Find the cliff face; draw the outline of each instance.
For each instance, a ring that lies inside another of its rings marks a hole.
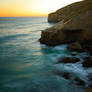
[[[58,22],[62,20],[62,19],[66,19],[67,17],[71,16],[76,12],[82,8],[86,6],[90,5],[90,4],[92,1],[90,0],[86,0],[84,1],[73,3],[67,6],[60,9],[55,12],[49,14],[48,17],[48,22]]]
[[[58,21],[56,20],[61,21],[57,23],[54,27],[47,29],[43,31],[42,32],[40,40],[40,42],[45,44],[48,45],[53,46],[64,43],[71,43],[77,41],[81,43],[84,43],[86,41],[91,41],[92,43],[92,1],[88,0],[84,0],[86,1],[82,1],[80,2],[74,3],[61,9],[57,10],[54,14],[57,14],[53,16],[50,14],[48,19],[50,20],[51,18],[51,23],[52,22],[54,18],[54,22],[56,22]],[[53,17],[50,18],[50,16],[51,16]]]

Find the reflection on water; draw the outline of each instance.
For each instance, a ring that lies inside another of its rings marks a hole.
[[[72,71],[76,69],[74,76],[75,75],[82,72],[80,70],[81,68],[79,67],[74,67],[70,68],[66,66],[62,65],[60,66],[54,64],[56,63],[58,58],[67,56],[71,56],[71,52],[67,51],[66,48],[67,45],[65,45],[54,47],[48,47],[39,43],[38,39],[40,38],[40,34],[41,34],[40,30],[42,30],[53,25],[54,24],[47,23],[47,19],[46,17],[42,17],[36,18],[38,17],[30,18],[32,17],[28,18],[0,18],[0,92],[82,92],[82,88],[78,87],[77,87],[74,85],[69,85],[70,80],[65,80],[64,78],[57,76],[52,73],[53,69],[60,69],[65,71],[69,70]],[[78,57],[80,56],[84,56],[83,53],[82,55],[78,55]],[[76,65],[79,66],[79,64]],[[77,70],[78,68],[80,69],[78,70]]]

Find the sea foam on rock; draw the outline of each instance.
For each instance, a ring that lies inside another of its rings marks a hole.
[[[85,0],[83,1],[74,3],[69,5],[65,7],[60,9],[53,13],[50,13],[48,16],[48,22],[57,22],[57,24],[56,24],[52,27],[42,31],[41,34],[40,42],[43,44],[45,44],[49,46],[56,46],[61,44],[65,44],[69,43],[68,50],[73,51],[80,52],[89,51],[91,54],[92,56],[92,50],[91,52],[92,48],[92,0]],[[75,64],[80,61],[80,59],[76,57],[64,57],[66,58],[61,58],[58,63],[65,63],[63,64],[68,63]],[[71,77],[70,73],[66,72],[54,71],[55,74],[63,77],[66,79],[71,79]],[[83,68],[84,67],[88,68],[90,67],[91,69],[92,65],[92,61],[91,63],[92,60],[90,59],[85,59],[83,63],[80,65],[84,66],[82,68],[85,69],[86,68]],[[84,86],[86,85],[85,81],[80,78],[76,78],[72,81],[75,81],[77,85]],[[91,91],[87,91],[85,92],[89,92]]]

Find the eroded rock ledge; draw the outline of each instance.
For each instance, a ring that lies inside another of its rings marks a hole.
[[[92,44],[92,2],[89,1],[91,0],[85,0],[87,1],[83,1],[76,3],[72,4],[68,6],[64,7],[65,8],[69,7],[69,11],[71,11],[67,13],[66,9],[62,9],[58,10],[58,13],[63,11],[65,13],[66,13],[67,16],[66,16],[61,13],[62,21],[58,22],[57,24],[52,27],[42,31],[40,41],[41,43],[51,46],[53,46],[65,43],[71,43],[76,41],[80,43],[91,42]],[[76,10],[72,11],[72,8],[75,8],[72,6],[75,6],[76,5],[75,9],[77,8],[79,8],[75,11]],[[64,19],[62,16],[62,15],[65,17]],[[56,13],[57,15],[57,10]]]

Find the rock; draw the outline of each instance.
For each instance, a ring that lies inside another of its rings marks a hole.
[[[65,73],[61,76],[64,77],[66,79],[70,79],[70,74],[69,73]]]
[[[86,40],[82,43],[82,47],[92,56],[92,40]]]
[[[76,56],[76,54],[72,54],[72,56]]]
[[[61,58],[58,63],[75,63],[79,61],[80,61],[80,59],[75,57],[68,57],[64,58]]]
[[[92,54],[92,45],[91,45],[87,48],[90,48],[88,50],[91,56]]]
[[[84,52],[83,48],[82,47],[79,42],[75,42],[71,44],[67,47],[68,50],[73,51],[80,52]]]
[[[55,46],[60,44],[64,44],[64,43],[72,43],[76,41],[80,43],[82,43],[86,41],[92,41],[92,21],[91,20],[92,20],[92,2],[88,2],[88,1],[82,1],[77,3],[74,3],[73,4],[65,7],[69,7],[69,11],[67,10],[68,8],[67,9],[66,8],[64,9],[63,7],[62,9],[58,10],[58,12],[60,12],[60,16],[62,17],[62,21],[60,20],[60,22],[57,23],[54,27],[49,28],[41,32],[41,38],[40,38],[40,41],[42,43],[50,46]],[[63,15],[63,13],[67,13]],[[61,16],[63,15],[64,17]],[[61,13],[62,11],[63,13]],[[81,3],[79,4],[79,3]],[[79,6],[81,6],[79,7]],[[78,9],[76,10],[76,9]],[[62,22],[62,21],[64,21]],[[75,6],[76,5],[76,6]],[[74,10],[73,9],[74,9]]]
[[[92,84],[91,84],[87,87],[92,87]]]
[[[89,81],[91,81],[92,83],[92,73],[89,73],[87,77],[88,77]]]
[[[75,12],[79,10],[86,5],[87,7],[87,3],[88,5],[91,0],[85,0],[85,2],[83,1],[74,3],[64,7],[60,9],[55,12],[49,14],[48,17],[48,22],[58,22],[62,21],[63,18],[64,20],[70,16],[74,15]]]
[[[56,13],[52,13],[48,15],[48,22],[58,22],[58,17]]]
[[[62,21],[52,27],[47,29],[43,31],[42,31],[41,35],[40,42],[49,46],[54,46],[63,42],[63,39],[61,42],[60,38],[64,39],[65,38],[65,34],[64,36],[63,33],[59,31],[57,33],[57,28],[59,30],[63,28],[64,24],[64,21]],[[59,35],[60,33],[60,37]],[[61,36],[62,34],[62,38]],[[53,30],[54,30],[54,31],[53,32]]]
[[[81,86],[85,86],[85,82],[79,78],[75,78],[74,81],[76,81],[76,84]]]
[[[92,73],[88,73],[87,77],[88,79],[88,83],[89,81],[88,86],[88,87],[92,87]]]
[[[92,59],[90,58],[86,58],[83,63],[82,62],[83,67],[87,68],[91,68],[92,66]]]
[[[92,92],[92,87],[89,88],[84,91],[85,92]]]
[[[84,60],[90,60],[92,58],[89,56],[85,57],[84,56]]]
[[[89,52],[89,53],[92,57],[92,42],[91,45],[89,43],[86,48],[87,52]]]
[[[65,78],[66,79],[70,79],[70,74],[67,72],[62,72],[58,70],[54,70],[56,71],[53,71],[53,73],[60,76]]]

